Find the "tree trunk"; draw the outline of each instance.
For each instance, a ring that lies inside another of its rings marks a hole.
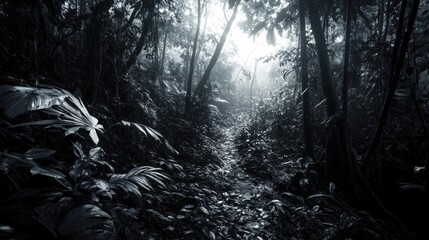
[[[200,28],[201,20],[201,13],[202,15],[201,8],[201,0],[198,0],[197,17],[197,24],[195,36],[193,42],[192,54],[191,58],[190,63],[189,73],[187,81],[187,85],[186,87],[187,91],[185,99],[185,116],[189,116],[191,112],[191,107],[192,101],[191,103],[192,87],[192,80],[194,72],[195,62],[196,53]]]
[[[95,5],[91,14],[91,18],[90,23],[87,30],[86,29],[87,35],[86,44],[87,52],[86,65],[85,63],[83,74],[83,78],[86,82],[84,91],[83,96],[85,100],[89,103],[94,104],[96,101],[98,93],[98,88],[100,77],[102,65],[102,59],[101,38],[102,21],[101,19],[106,12],[113,6],[114,2],[113,0],[104,0]]]
[[[189,70],[189,66],[190,52],[191,44],[187,44],[186,55],[185,53],[184,61],[183,78],[183,89],[186,90],[187,82],[187,78],[185,76],[188,74]]]
[[[308,78],[308,69],[307,46],[306,32],[305,11],[306,13],[305,5],[301,0],[299,3],[300,35],[300,39],[301,47],[300,55],[301,59],[301,75],[302,87],[303,113],[304,139],[305,148],[305,152],[304,154],[314,160],[314,152],[312,142],[312,125],[311,121],[310,100]]]
[[[198,62],[203,45],[203,44],[205,40],[206,31],[208,18],[208,10],[209,6],[207,5],[210,3],[206,3],[205,6],[203,6],[205,14],[204,13],[205,17],[204,21],[203,30],[201,36],[199,40],[199,43],[197,49],[196,57],[195,60],[197,64]],[[202,63],[201,65],[203,65]]]
[[[236,0],[234,8],[233,13],[227,24],[221,37],[217,45],[214,53],[209,63],[207,68],[202,77],[194,93],[194,97],[200,95],[201,95],[202,91],[204,87],[207,83],[209,79],[210,74],[218,59],[224,45],[226,41],[227,36],[229,32],[236,17],[239,4],[241,0]]]
[[[346,133],[345,128],[344,121],[338,111],[337,106],[337,98],[335,94],[335,88],[331,76],[330,64],[323,32],[321,26],[319,14],[315,0],[309,0],[308,3],[310,21],[313,33],[315,39],[321,73],[321,78],[322,86],[326,102],[326,112],[328,117],[325,128],[325,173],[327,180],[331,181],[338,185],[342,190],[351,195],[355,195],[358,197],[357,193],[358,193],[355,176],[357,175],[357,170],[353,161],[347,156],[350,156],[350,149],[348,149],[344,140],[349,137]]]
[[[255,63],[253,72],[252,77],[250,91],[249,100],[250,104],[250,108],[252,111],[253,103],[252,105],[253,101],[252,100],[253,96],[253,92],[254,84],[256,80],[256,73],[257,67],[259,60],[256,60]]]
[[[395,71],[396,61],[398,56],[400,44],[401,44],[402,35],[404,30],[405,19],[405,15],[407,3],[407,0],[402,0],[401,5],[400,16],[399,16],[397,29],[396,36],[393,49],[392,52],[391,69],[389,77],[391,79],[393,76]]]
[[[121,75],[122,75],[122,77],[126,75],[131,68],[136,62],[138,57],[147,41],[147,36],[153,24],[153,20],[155,9],[155,5],[153,1],[152,0],[149,4],[149,10],[148,8],[149,13],[147,18],[145,22],[143,22],[143,25],[142,32],[138,41],[137,42],[135,47],[129,58],[126,63]]]
[[[377,148],[380,141],[383,130],[389,111],[394,95],[401,72],[407,51],[412,31],[413,31],[414,24],[417,14],[420,2],[420,0],[415,0],[413,3],[407,26],[406,32],[403,41],[401,45],[399,39],[397,44],[395,40],[395,45],[399,50],[399,55],[394,51],[392,61],[395,61],[395,66],[391,71],[393,74],[390,79],[389,84],[389,89],[387,97],[384,104],[374,136],[365,155],[364,160],[369,160],[369,157],[374,153]],[[405,24],[403,22],[398,24],[397,38],[398,40],[398,35],[403,31],[399,28]],[[400,20],[404,20],[404,18],[400,17]],[[395,56],[398,56],[397,61]],[[402,3],[402,4],[407,1],[405,0]],[[401,10],[401,17],[402,15],[402,8]]]
[[[331,77],[330,63],[324,34],[321,26],[319,13],[318,10],[317,5],[315,0],[308,0],[309,12],[309,16],[312,29],[316,44],[321,74],[321,79],[323,92],[326,99],[327,111],[328,118],[332,116],[337,112],[337,98],[335,95],[335,88],[333,83]]]
[[[164,74],[165,55],[166,50],[166,46],[168,35],[168,30],[169,30],[167,26],[163,42],[162,57],[161,56],[160,71],[160,78],[162,78]]]

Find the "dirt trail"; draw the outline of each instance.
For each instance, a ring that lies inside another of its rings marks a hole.
[[[246,173],[240,165],[240,157],[236,148],[234,141],[237,131],[237,127],[231,127],[225,129],[224,133],[225,137],[220,144],[220,154],[223,164],[218,170],[213,173],[221,179],[227,179],[231,188],[227,191],[220,193],[220,196],[214,201],[210,203],[210,208],[215,210],[225,218],[218,227],[218,231],[229,238],[236,239],[271,239],[275,238],[270,222],[274,208],[270,203],[272,200],[277,199],[272,188],[272,184],[265,182]]]

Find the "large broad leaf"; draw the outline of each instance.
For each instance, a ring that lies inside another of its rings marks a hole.
[[[65,135],[73,134],[82,129],[88,131],[91,139],[96,145],[100,141],[96,131],[103,132],[103,126],[98,123],[98,119],[90,115],[82,101],[66,90],[49,86],[44,86],[44,88],[36,88],[4,85],[0,87],[0,109],[4,109],[3,114],[10,117],[15,117],[20,114],[30,111],[41,110],[48,114],[56,117],[56,119],[46,119],[18,124],[11,127],[34,126],[41,126],[61,128],[65,130]]]
[[[65,93],[56,89],[51,89],[37,88],[17,86],[1,85],[0,88],[0,109],[3,109],[3,115],[11,118],[15,118],[17,116],[26,112],[31,111],[49,108],[56,105],[60,105],[64,102],[67,97]]]
[[[96,240],[115,239],[119,239],[115,231],[115,227],[111,216],[98,207],[94,205],[87,204],[85,205],[79,206],[67,213],[59,227],[58,231],[62,239],[75,240]]]

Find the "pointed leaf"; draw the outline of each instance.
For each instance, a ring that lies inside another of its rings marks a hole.
[[[54,169],[46,167],[34,166],[30,169],[30,172],[34,175],[40,175],[49,177],[59,179],[65,178],[65,175],[62,173]]]
[[[55,150],[47,149],[35,148],[31,148],[33,149],[29,149],[24,155],[25,158],[34,159],[39,159],[48,157],[54,154],[55,154]]]

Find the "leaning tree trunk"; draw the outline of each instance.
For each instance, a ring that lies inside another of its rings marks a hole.
[[[146,19],[147,20],[143,22],[143,26],[139,40],[138,40],[134,49],[130,55],[130,56],[126,62],[124,69],[122,71],[121,77],[125,76],[131,68],[136,62],[140,53],[147,42],[148,40],[148,35],[153,26],[153,20],[155,12],[155,5],[154,1],[150,1],[148,4],[148,11],[149,13]]]
[[[214,53],[209,63],[207,68],[202,77],[194,93],[194,97],[197,96],[201,95],[202,91],[204,87],[207,83],[209,79],[210,74],[218,59],[225,43],[227,38],[227,36],[231,28],[236,17],[239,4],[241,0],[236,0],[234,8],[233,13],[227,24],[221,37],[217,45]]]
[[[185,116],[189,116],[191,112],[191,107],[192,101],[191,103],[192,93],[192,81],[194,72],[196,53],[197,47],[201,21],[201,0],[198,0],[197,17],[197,24],[196,31],[193,42],[192,54],[190,62],[189,73],[186,87],[187,91],[185,99]]]
[[[306,32],[305,11],[305,5],[301,0],[299,3],[300,33],[300,37],[301,49],[300,53],[301,57],[301,73],[302,87],[303,113],[304,138],[305,150],[305,155],[310,158],[314,160],[314,152],[312,142],[311,116],[310,105],[310,100],[308,78],[308,69],[307,46]]]

